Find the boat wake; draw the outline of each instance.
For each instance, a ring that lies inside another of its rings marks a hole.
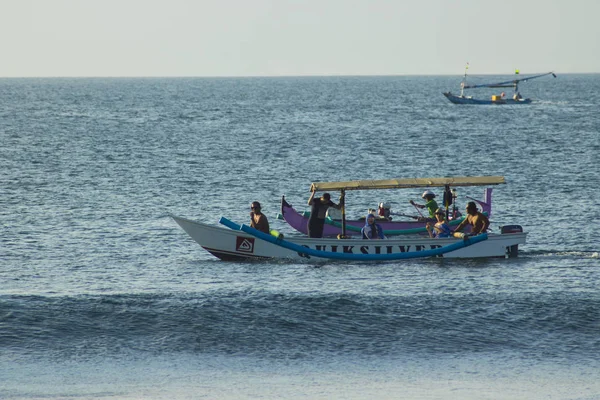
[[[556,250],[540,250],[538,251],[524,251],[520,253],[519,257],[564,257],[582,259],[600,259],[600,252],[596,251],[578,251]]]

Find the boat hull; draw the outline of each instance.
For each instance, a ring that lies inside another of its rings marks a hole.
[[[232,261],[263,260],[268,259],[313,260],[317,258],[273,244],[242,231],[229,229],[194,221],[176,216],[171,216],[192,239],[209,252],[220,259]],[[454,238],[442,239],[433,239],[426,237],[404,237],[396,239],[372,240],[295,237],[289,236],[285,240],[300,246],[322,251],[352,254],[393,254],[429,250],[439,248],[463,240]],[[438,256],[440,258],[465,258],[516,257],[518,253],[518,246],[525,243],[527,233],[519,232],[505,234],[489,234],[487,240]]]
[[[449,92],[443,92],[444,96],[451,102],[455,104],[487,105],[518,105],[531,104],[532,100],[528,98],[516,100],[511,98],[498,100],[494,101],[495,100],[476,99],[469,96],[458,96],[453,94]]]

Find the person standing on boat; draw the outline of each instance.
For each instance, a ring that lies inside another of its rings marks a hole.
[[[375,222],[375,216],[372,214],[368,214],[366,220],[365,226],[361,229],[362,239],[384,239],[383,230],[380,225]]]
[[[340,203],[336,204],[331,201],[331,197],[329,193],[325,193],[319,198],[315,198],[315,191],[313,190],[307,204],[311,206],[311,213],[307,225],[309,238],[320,238],[323,236],[323,232],[327,209],[332,207],[338,210],[342,208],[343,200],[344,199],[340,198]]]
[[[429,217],[432,223],[435,221],[435,211],[439,208],[437,202],[433,199],[437,196],[431,191],[427,190],[420,196],[426,201],[425,205],[417,204],[411,198],[410,204],[418,208],[424,209],[427,208],[429,213]]]
[[[480,212],[478,210],[475,202],[469,201],[466,207],[467,216],[457,227],[454,231],[454,234],[460,233],[465,226],[470,225],[471,227],[471,234],[478,234],[486,232],[490,224],[490,222],[487,216]]]
[[[261,211],[261,206],[258,201],[254,201],[251,205],[251,210],[250,214],[251,220],[250,226],[262,232],[269,234],[270,232],[270,228],[268,220],[266,216]]]
[[[426,225],[426,228],[431,238],[447,238],[451,236],[452,232],[450,228],[445,219],[445,211],[442,209],[437,209],[435,214],[437,221],[433,226],[429,221]]]

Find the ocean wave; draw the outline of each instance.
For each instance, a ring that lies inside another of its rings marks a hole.
[[[597,311],[600,307],[600,299],[587,293],[565,295],[543,294],[465,294],[461,295],[377,296],[341,294],[285,294],[251,291],[226,292],[208,294],[79,296],[74,297],[0,296],[0,346],[4,351],[47,354],[59,357],[140,352],[166,353],[177,352],[231,354],[271,357],[303,357],[313,354],[358,353],[368,355],[387,355],[422,352],[443,354],[479,352],[519,351],[525,354],[537,354],[541,349],[546,357],[563,357],[576,353],[582,358],[600,351]]]

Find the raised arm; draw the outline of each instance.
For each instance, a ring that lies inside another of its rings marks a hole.
[[[314,198],[315,194],[315,190],[313,190],[310,196],[308,201],[308,205],[312,205],[313,203]]]

